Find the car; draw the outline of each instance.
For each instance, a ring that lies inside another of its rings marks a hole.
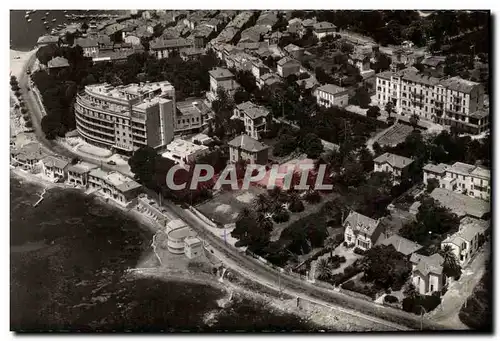
[[[116,165],[116,162],[112,160],[111,160],[106,163],[109,165]]]

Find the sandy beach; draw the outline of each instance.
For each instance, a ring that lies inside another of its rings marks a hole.
[[[23,72],[24,67],[27,62],[34,53],[36,53],[37,49],[34,49],[30,51],[19,51],[11,49],[10,50],[10,75],[13,75],[19,78]]]

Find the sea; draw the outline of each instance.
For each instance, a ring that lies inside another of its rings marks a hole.
[[[151,251],[151,233],[120,211],[78,191],[54,188],[47,191],[42,202],[34,208],[43,187],[10,176],[10,330],[21,332],[52,331],[104,331],[158,332],[165,331],[179,332],[188,331],[212,332],[227,331],[233,332],[264,331],[276,332],[287,331],[318,331],[318,327],[293,314],[282,313],[253,300],[235,295],[230,304],[224,308],[219,307],[217,300],[224,297],[226,293],[211,286],[148,278],[132,279],[124,274],[126,269],[136,267]],[[55,18],[57,24],[65,22],[65,14],[82,14],[86,11],[38,10],[30,15],[30,24],[25,18],[25,10],[10,10],[10,43],[12,49],[27,51],[33,48],[39,36],[45,33],[42,17],[49,21]],[[207,322],[206,315],[218,317]],[[104,13],[101,11],[91,11],[87,13]]]
[[[81,331],[180,332],[187,331],[210,332],[228,331],[232,332],[259,331],[279,332],[286,331],[312,331],[321,328],[295,315],[279,311],[237,294],[228,306],[220,308],[216,301],[226,296],[225,292],[211,286],[148,278],[133,279],[126,275],[126,269],[135,267],[150,255],[152,234],[122,212],[78,191],[56,188],[47,190],[41,203],[34,207],[43,188],[38,185],[10,176],[10,316],[11,330],[21,332],[52,331]],[[212,314],[216,319],[205,319]]]
[[[89,11],[83,10],[68,10],[65,14],[64,10],[51,10],[43,9],[29,14],[30,23],[25,16],[27,10],[10,10],[10,43],[11,49],[22,51],[28,51],[34,48],[39,37],[45,34],[50,34],[51,29],[60,24],[69,24],[71,20],[73,23],[75,19],[69,19],[64,16],[68,14],[89,14],[87,15],[108,13],[115,14],[124,14],[128,11],[115,11],[109,10],[101,11],[93,10]],[[44,21],[46,21],[49,28],[48,31],[45,27]]]

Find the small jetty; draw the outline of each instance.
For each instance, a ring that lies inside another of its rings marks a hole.
[[[47,187],[45,187],[43,191],[40,195],[40,199],[32,206],[35,207],[42,201],[43,201],[45,193],[46,193],[47,189]]]

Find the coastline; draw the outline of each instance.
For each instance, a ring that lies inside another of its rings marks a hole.
[[[10,49],[10,75],[12,75],[19,79],[21,76],[26,63],[37,50],[37,48],[34,48],[29,51],[22,51],[18,50]]]

